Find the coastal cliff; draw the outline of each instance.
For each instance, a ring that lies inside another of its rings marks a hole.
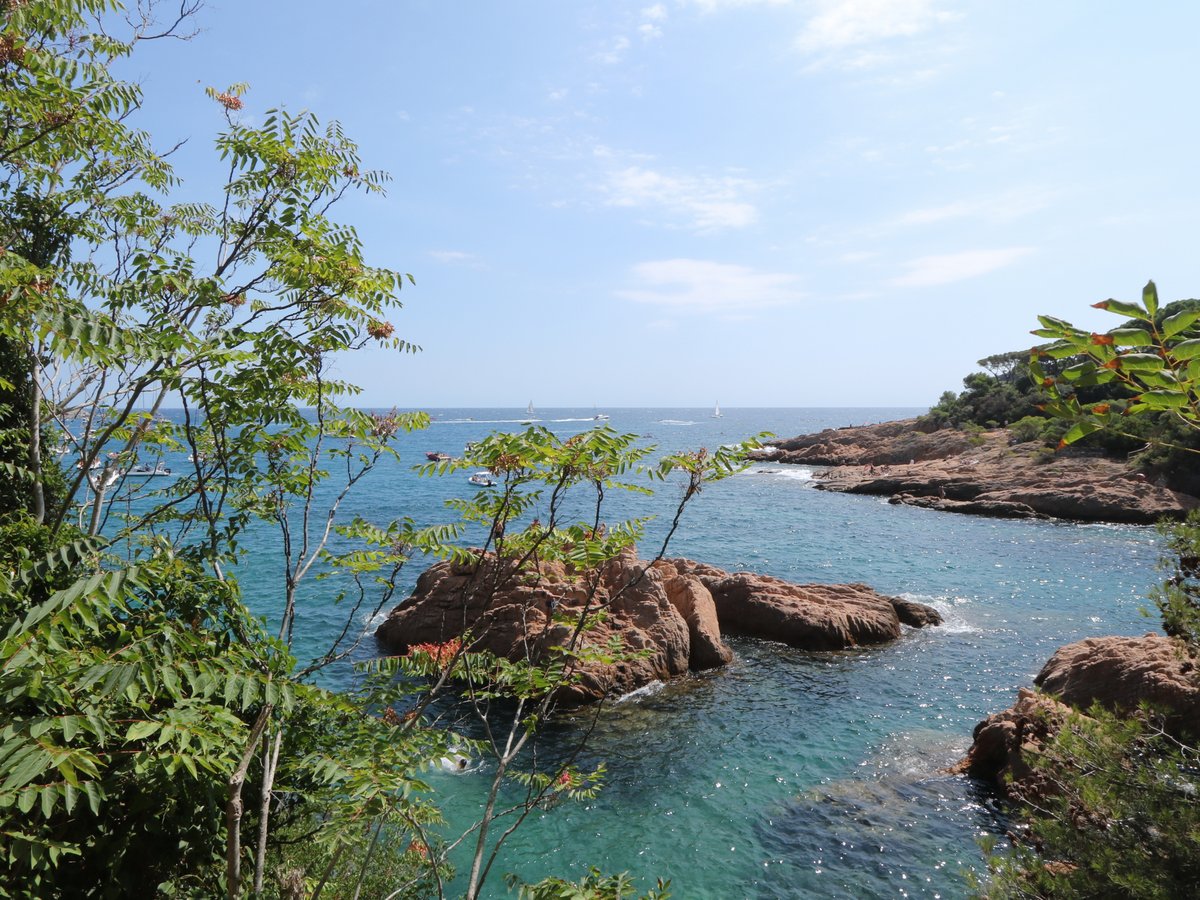
[[[1170,489],[1134,469],[1125,461],[1072,449],[1056,452],[1035,442],[1016,443],[1005,429],[971,432],[952,429],[930,430],[914,418],[868,426],[834,429],[781,441],[753,455],[755,460],[828,467],[814,475],[818,488],[840,492],[888,496],[892,502],[946,511],[1010,518],[1045,517],[1148,525],[1164,518],[1181,519],[1189,510],[1200,507],[1200,498]]]
[[[447,642],[470,632],[474,637],[473,648],[508,658],[538,657],[569,640],[586,603],[592,611],[602,606],[607,616],[582,636],[589,646],[603,647],[616,638],[632,657],[616,662],[589,661],[581,664],[578,681],[558,693],[561,702],[576,705],[629,692],[652,682],[725,665],[734,658],[722,634],[749,635],[812,650],[838,650],[887,642],[901,636],[903,624],[914,627],[941,624],[940,613],[921,604],[882,595],[863,584],[802,585],[748,572],[732,573],[687,559],[665,559],[648,564],[628,550],[595,572],[579,573],[560,563],[542,563],[517,575],[509,562],[487,553],[478,564],[439,562],[419,576],[413,595],[394,610],[375,632],[380,643],[391,652],[404,653],[414,644]]]

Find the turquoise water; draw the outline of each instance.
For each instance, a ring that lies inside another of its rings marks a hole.
[[[842,653],[807,653],[766,642],[736,640],[734,665],[649,690],[604,709],[580,764],[607,763],[606,787],[593,802],[562,805],[531,818],[511,839],[497,868],[533,880],[552,873],[578,878],[589,864],[608,872],[627,870],[647,889],[656,875],[672,879],[673,896],[684,898],[965,896],[965,871],[980,867],[977,837],[1002,830],[1004,822],[986,790],[940,772],[967,748],[975,723],[1008,705],[1058,646],[1090,635],[1144,633],[1154,626],[1138,612],[1154,577],[1158,535],[1150,528],[981,519],[889,505],[882,499],[814,491],[805,468],[758,464],[747,472],[705,489],[686,517],[670,552],[734,570],[745,569],[799,581],[856,581],[932,604],[946,615],[945,627],[909,632],[888,647]],[[417,479],[410,470],[428,449],[454,453],[492,428],[521,429],[523,410],[439,410],[429,431],[403,438],[404,465],[375,472],[345,511],[385,519],[407,514],[420,522],[450,521],[443,501],[471,490],[462,473],[446,479]],[[867,409],[727,410],[720,420],[703,410],[607,410],[612,428],[637,433],[664,450],[712,447],[767,429],[784,437],[828,427],[899,418],[919,410]],[[466,774],[431,776],[453,826],[469,824],[481,806],[490,770],[481,762]],[[299,629],[302,651],[318,653],[342,619],[328,604],[331,582],[309,582]],[[266,554],[266,538],[241,575],[251,602],[267,613],[278,600],[278,566]],[[566,752],[590,719],[580,715],[558,719],[543,734],[539,752],[549,757]],[[535,419],[565,436],[593,425],[591,409],[537,411]],[[678,487],[667,484],[653,503],[663,513],[677,500]],[[490,895],[505,896],[504,884],[495,876]],[[617,515],[642,508],[620,500]],[[368,638],[358,657],[376,652]]]

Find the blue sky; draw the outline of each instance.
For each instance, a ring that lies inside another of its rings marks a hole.
[[[500,3],[212,0],[198,19],[204,31],[190,43],[151,44],[129,64],[148,96],[142,123],[163,143],[189,138],[176,163],[197,196],[218,176],[210,142],[222,119],[202,88],[249,81],[245,117],[279,106],[340,120],[370,166],[393,174],[388,196],[345,203],[341,216],[357,225],[371,261],[413,274],[394,322],[398,333],[424,349],[411,357],[369,352],[341,363],[341,374],[365,386],[364,405],[553,407],[926,405],[959,383],[981,356],[1029,345],[1037,313],[1051,313],[1095,329],[1113,324],[1088,305],[1109,296],[1131,299],[1152,276],[1165,300],[1200,295],[1200,257],[1195,248],[1199,4],[1163,3],[889,0],[667,0],[637,3],[531,0]]]

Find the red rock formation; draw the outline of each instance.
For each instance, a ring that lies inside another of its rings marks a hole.
[[[1162,635],[1148,634],[1142,637],[1106,637],[1087,639],[1061,647],[1045,665],[1035,679],[1036,686],[1084,712],[1094,703],[1116,713],[1128,713],[1145,702],[1167,714],[1166,726],[1175,732],[1190,731],[1200,733],[1200,673],[1180,642]]]
[[[606,609],[606,619],[583,634],[584,645],[604,646],[617,636],[627,651],[646,653],[617,663],[589,662],[582,666],[580,683],[559,694],[563,702],[580,703],[630,691],[649,683],[728,663],[733,655],[721,638],[722,632],[755,635],[811,649],[840,649],[895,639],[901,632],[900,611],[914,627],[942,621],[934,609],[880,595],[863,585],[796,585],[766,576],[727,572],[684,559],[661,560],[648,568],[630,550],[595,573],[576,573],[559,563],[546,563],[519,575],[489,554],[478,568],[449,562],[436,564],[419,577],[414,595],[394,610],[376,632],[381,644],[401,654],[415,643],[443,643],[471,631],[476,647],[512,659],[538,659],[552,647],[567,643],[583,610]]]
[[[1096,702],[1111,712],[1128,713],[1146,701],[1165,715],[1164,725],[1178,735],[1200,735],[1200,674],[1179,641],[1151,633],[1143,637],[1108,637],[1088,639],[1059,648],[1034,680],[1042,692],[1020,689],[1016,705],[979,723],[974,730],[974,742],[965,759],[955,768],[972,776],[997,782],[1011,800],[1035,802],[1049,790],[1049,783],[1029,767],[1030,754],[1058,729],[1072,708],[1084,712]]]
[[[380,642],[393,651],[403,653],[413,644],[447,642],[469,630],[474,637],[473,650],[485,649],[509,659],[540,659],[550,648],[568,643],[586,604],[592,613],[605,606],[609,617],[584,633],[582,646],[601,647],[618,635],[627,652],[648,654],[611,664],[589,663],[582,667],[580,683],[562,692],[563,702],[584,702],[613,693],[624,693],[651,682],[684,674],[689,670],[690,641],[688,624],[671,603],[657,570],[644,570],[631,553],[610,562],[600,573],[576,574],[560,563],[546,563],[519,575],[489,554],[478,567],[445,562],[436,564],[420,576],[413,596],[394,610],[375,632]]]
[[[1165,517],[1180,518],[1190,509],[1200,507],[1200,499],[1154,484],[1122,461],[1073,449],[1055,453],[1035,443],[1011,444],[1007,430],[971,434],[949,429],[928,433],[913,419],[861,427],[830,430],[777,443],[775,450],[756,454],[757,459],[834,467],[817,475],[818,487],[828,490],[890,496],[894,502],[954,512],[1003,517],[1047,516],[1088,521],[1106,521],[1148,524]]]
[[[1035,772],[1030,765],[1031,758],[1051,735],[1057,732],[1071,711],[1069,707],[1033,690],[1024,688],[1019,690],[1017,703],[1009,709],[990,716],[975,727],[973,734],[973,743],[966,757],[952,770],[995,783],[1010,801],[1017,802],[1035,802],[1051,790],[1049,780]]]
[[[769,639],[812,650],[837,650],[889,641],[900,636],[901,622],[893,599],[879,594],[863,584],[799,585],[769,576],[745,572],[728,573],[708,567],[699,567],[687,560],[671,560],[671,564],[682,574],[694,571],[712,595],[722,631]],[[922,607],[936,620],[934,624],[940,623],[940,616],[932,608]]]

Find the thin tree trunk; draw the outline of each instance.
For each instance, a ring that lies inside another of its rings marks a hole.
[[[226,852],[226,875],[228,900],[237,900],[241,890],[241,850],[240,829],[243,812],[242,787],[259,741],[271,717],[273,707],[265,704],[253,726],[238,767],[230,776],[227,782],[228,798],[226,808],[227,847]]]
[[[282,743],[282,726],[275,733],[273,741],[268,738],[268,744],[264,753],[264,766],[263,781],[260,797],[260,818],[255,861],[254,884],[254,894],[259,897],[262,891],[273,785]]]
[[[30,430],[29,451],[29,467],[33,475],[33,517],[39,526],[44,523],[46,513],[41,452],[41,405],[42,397],[40,357],[35,346],[30,351],[31,402],[29,426]]]

